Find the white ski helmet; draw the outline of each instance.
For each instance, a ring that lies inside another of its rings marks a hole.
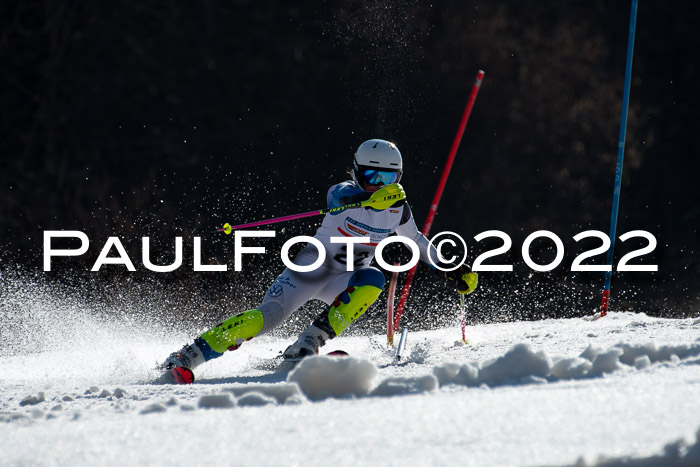
[[[395,144],[385,140],[379,139],[371,139],[361,144],[356,151],[353,162],[353,169],[352,173],[354,181],[359,184],[366,183],[372,185],[398,183],[401,178],[403,166],[401,153]]]

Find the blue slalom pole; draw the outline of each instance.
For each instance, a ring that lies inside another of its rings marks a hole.
[[[610,268],[605,273],[605,282],[603,292],[600,317],[606,316],[608,309],[612,274],[613,252],[615,243],[616,227],[618,215],[624,152],[631,80],[631,73],[633,58],[634,41],[636,24],[637,8],[638,0],[632,0],[627,52],[621,120],[618,147],[615,180],[609,237],[611,245],[607,253],[606,265]]]

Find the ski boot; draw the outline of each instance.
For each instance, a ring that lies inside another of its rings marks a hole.
[[[205,361],[203,354],[195,342],[191,344],[186,345],[179,351],[171,353],[160,366],[161,369],[166,370],[182,367],[187,368],[191,370],[198,366]]]
[[[320,347],[322,347],[329,338],[328,334],[314,325],[311,325],[300,335],[296,342],[288,347],[283,354],[283,359],[290,361],[298,361],[308,356],[317,355]]]
[[[236,350],[244,342],[251,339],[261,331],[263,324],[263,317],[261,311],[255,308],[231,317],[197,337],[192,344],[186,345],[180,350],[171,354],[158,368],[165,371],[164,375],[157,382],[164,384],[191,384],[194,380],[193,369],[205,362],[221,356],[226,350]]]
[[[166,372],[155,382],[158,384],[190,384],[194,382],[194,374],[192,370],[205,361],[203,354],[196,343],[185,345],[181,350],[171,353],[159,367],[157,368]]]

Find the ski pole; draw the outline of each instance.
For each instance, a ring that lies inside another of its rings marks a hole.
[[[360,207],[370,207],[382,210],[388,208],[398,201],[405,199],[405,193],[401,187],[396,184],[399,190],[390,190],[386,195],[375,197],[374,196],[367,200],[333,208],[321,209],[259,221],[233,226],[226,222],[223,227],[218,229],[228,235],[234,230],[276,223],[314,216],[327,214]]]
[[[432,226],[435,215],[458,149],[474,104],[478,92],[485,74],[484,70],[479,70],[459,126],[457,133],[455,137],[437,189],[434,197],[425,223],[422,230],[423,235],[427,236]],[[395,311],[394,322],[394,330],[397,331],[401,316],[408,297],[417,266],[414,266],[409,272],[404,285],[402,291],[398,305]]]
[[[628,40],[622,109],[618,146],[614,188],[610,227],[609,236],[611,245],[607,253],[606,264],[609,268],[605,273],[605,279],[600,312],[600,318],[606,316],[609,302],[612,273],[613,253],[615,243],[616,227],[618,215],[624,152],[631,80],[631,72],[633,60],[633,54],[638,0],[632,0]]]
[[[235,230],[282,222],[308,217],[325,214],[331,212],[341,211],[346,209],[350,209],[360,207],[362,203],[352,203],[352,204],[330,209],[315,210],[302,213],[279,217],[270,219],[232,226],[228,223],[225,223],[223,227],[218,229],[218,231],[222,231],[228,235],[234,230]]]

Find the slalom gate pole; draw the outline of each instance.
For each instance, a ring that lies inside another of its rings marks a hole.
[[[606,265],[610,268],[605,273],[605,279],[600,312],[600,317],[606,316],[608,309],[612,274],[613,254],[615,242],[616,231],[616,227],[618,215],[622,173],[629,101],[635,32],[638,0],[632,0],[625,73],[622,109],[617,155],[617,159],[609,236],[611,245],[607,253]]]
[[[468,345],[469,343],[467,339],[466,338],[465,328],[466,324],[466,306],[464,294],[459,294],[460,296],[461,323],[462,339],[463,342]]]
[[[394,339],[393,316],[394,304],[395,292],[398,280],[398,271],[394,271],[391,276],[388,293],[387,304],[387,343],[390,347],[394,345]],[[399,265],[399,262],[394,263],[395,266]]]
[[[428,236],[430,230],[451,169],[476,98],[485,74],[484,70],[479,70],[461,120],[457,133],[455,137],[437,189],[435,195],[431,204],[429,212],[422,230],[423,235]],[[409,272],[402,290],[398,306],[396,307],[394,319],[394,331],[398,330],[400,319],[408,297],[417,266],[416,264]]]
[[[403,356],[405,349],[408,331],[405,327],[402,331],[396,355],[396,361],[400,361]]]

